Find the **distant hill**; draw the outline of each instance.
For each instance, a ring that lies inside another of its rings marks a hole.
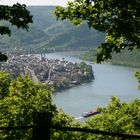
[[[17,51],[32,51],[37,52],[43,50],[43,51],[50,50],[82,50],[80,49],[86,50],[87,48],[91,48],[96,47],[102,42],[104,42],[104,34],[88,28],[89,27],[85,24],[80,26],[81,27],[76,27],[67,21],[64,21],[56,20],[56,18],[53,14],[53,12],[55,8],[55,6],[32,6],[28,7],[29,10],[33,16],[33,24],[30,25],[30,29],[29,32],[23,31],[24,30],[19,30],[14,27],[10,27],[12,28],[12,32],[11,37],[6,36],[2,36],[0,42],[0,49],[3,50],[5,49],[6,51],[8,50]]]

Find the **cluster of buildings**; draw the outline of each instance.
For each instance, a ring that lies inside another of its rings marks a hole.
[[[25,75],[29,74],[33,81],[34,80],[36,82],[41,82],[46,83],[50,86],[55,90],[58,90],[68,88],[77,84],[81,84],[81,83],[90,81],[94,79],[92,68],[91,66],[84,63],[84,65],[83,65],[76,63],[65,61],[63,57],[62,60],[56,59],[49,59],[42,57],[41,58],[36,56],[37,55],[21,55],[19,56],[14,56],[8,59],[8,61],[0,64],[0,69],[4,70],[11,73],[15,77],[17,77],[19,75],[25,76]]]

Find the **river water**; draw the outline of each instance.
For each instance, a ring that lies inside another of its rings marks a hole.
[[[109,64],[90,64],[93,68],[95,78],[92,82],[80,85],[67,90],[55,93],[53,97],[53,100],[57,107],[62,109],[68,114],[72,116],[78,117],[81,116],[82,112],[88,111],[95,108],[100,107],[105,107],[110,101],[110,97],[113,96],[120,98],[121,101],[128,102],[136,98],[140,98],[140,93],[137,89],[138,84],[136,78],[134,77],[134,73],[136,69],[127,67],[111,65]],[[45,55],[48,58],[55,58],[62,59],[63,57],[68,61],[75,62],[79,62],[83,61],[75,57],[71,56],[70,56],[66,53],[50,53]]]

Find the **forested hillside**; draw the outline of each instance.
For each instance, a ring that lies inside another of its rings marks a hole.
[[[112,53],[112,59],[108,60],[109,63],[116,65],[121,65],[125,66],[136,67],[140,68],[139,57],[140,59],[140,50],[137,50],[135,49],[132,51],[126,49],[124,50],[123,50],[119,53]],[[96,49],[90,49],[89,51],[85,52],[86,53],[80,55],[80,59],[87,60],[93,62],[97,61],[96,60]]]
[[[96,47],[102,42],[104,42],[104,34],[88,28],[88,26],[84,24],[84,25],[77,27],[74,26],[67,21],[63,21],[57,20],[53,13],[53,12],[55,8],[54,6],[32,6],[28,7],[29,10],[33,16],[33,24],[30,25],[30,28],[28,32],[22,30],[18,30],[14,27],[10,27],[12,28],[12,33],[10,37],[6,35],[1,37],[0,43],[0,47],[2,51],[26,52],[28,51],[37,52],[41,51],[60,50],[82,50],[80,49],[85,50],[88,48]],[[6,24],[8,23],[4,23],[2,24]]]

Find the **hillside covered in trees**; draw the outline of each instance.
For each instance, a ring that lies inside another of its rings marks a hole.
[[[114,65],[120,65],[134,67],[140,68],[139,57],[140,59],[140,50],[133,49],[135,50],[131,51],[130,51],[126,49],[123,50],[119,53],[117,53],[113,52],[112,55],[112,59],[109,59],[108,62]],[[83,54],[80,55],[80,59],[87,60],[87,61],[96,62],[96,49],[94,48],[92,49],[91,49]]]
[[[67,21],[65,21],[57,20],[55,16],[54,17],[54,12],[55,6],[31,6],[27,8],[31,13],[32,16],[33,14],[33,24],[30,24],[30,29],[28,33],[22,29],[18,30],[14,27],[10,27],[12,28],[12,33],[10,37],[8,35],[2,36],[1,35],[0,45],[0,49],[5,52],[9,51],[20,52],[28,52],[32,51],[32,52],[49,51],[54,51],[73,50],[85,50],[89,48],[97,47],[101,42],[104,42],[104,34],[95,30],[91,29],[89,29],[88,25],[84,24],[82,26],[76,27]],[[0,23],[3,24],[8,24],[6,23]]]

